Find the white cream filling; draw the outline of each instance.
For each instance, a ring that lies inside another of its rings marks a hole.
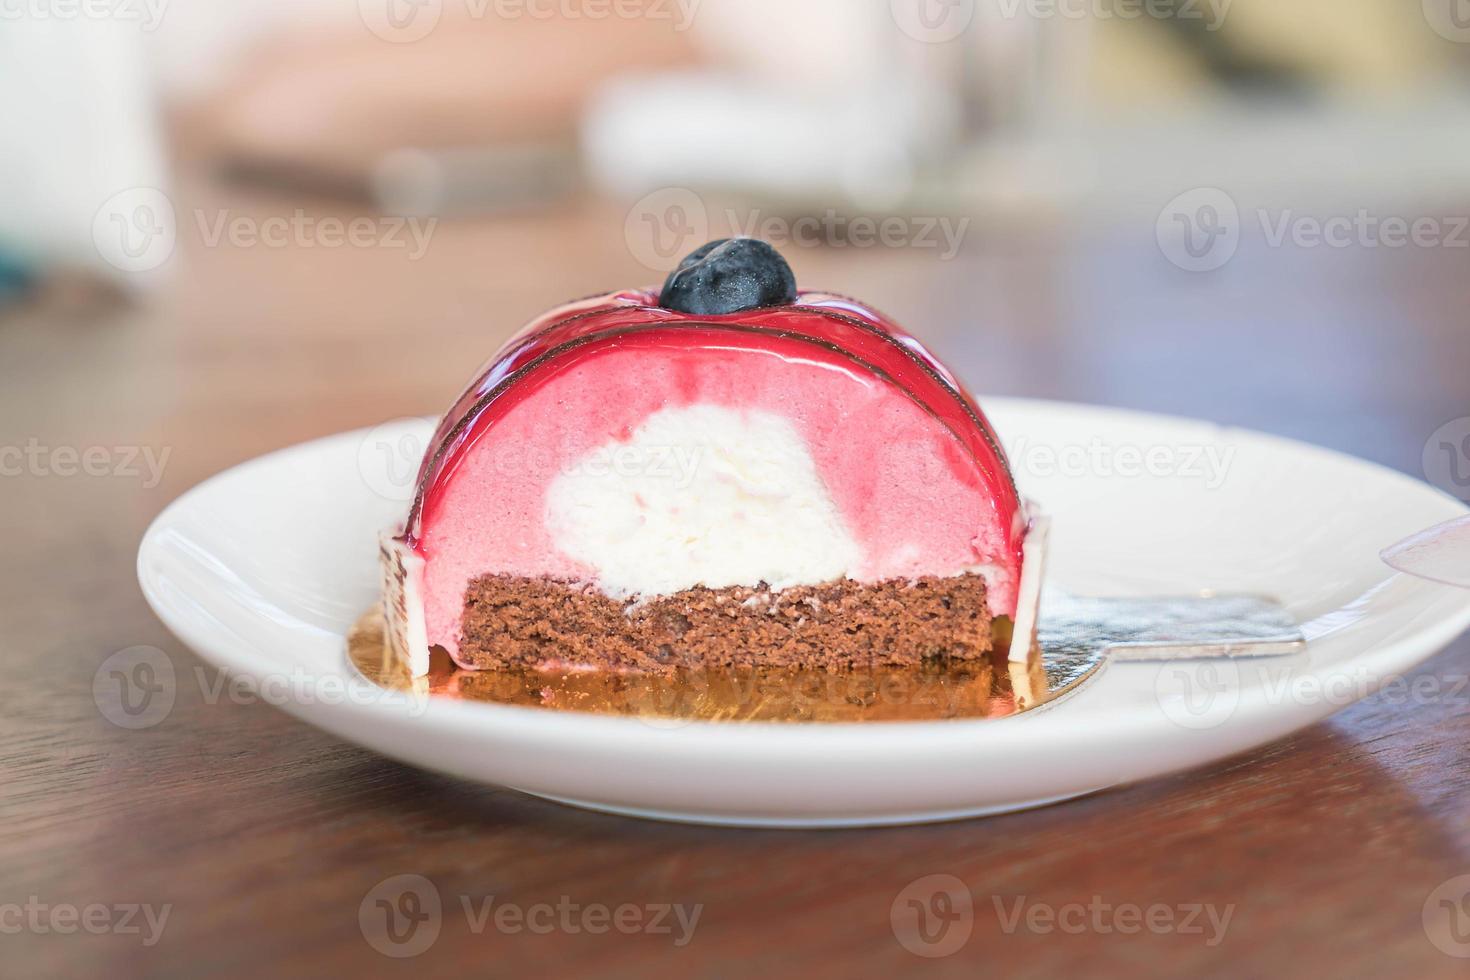
[[[863,551],[844,526],[803,439],[789,421],[773,413],[699,404],[661,410],[644,421],[626,441],[612,440],[572,463],[550,484],[545,519],[554,542],[564,554],[595,570],[597,587],[618,598],[667,594],[700,585],[715,588],[764,582],[775,588],[821,583],[856,573]]]

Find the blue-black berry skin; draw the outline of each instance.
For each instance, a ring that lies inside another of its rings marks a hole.
[[[713,241],[702,246],[683,259],[679,266],[666,280],[659,298],[659,306],[699,316],[719,315],[794,303],[797,297],[796,281],[790,266],[770,244],[754,238],[733,238]]]

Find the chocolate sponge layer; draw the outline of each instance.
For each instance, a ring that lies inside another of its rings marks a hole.
[[[866,584],[849,580],[777,590],[760,587],[697,588],[627,603],[573,583],[491,574],[473,580],[466,591],[458,661],[468,668],[586,666],[660,673],[682,668],[754,667],[763,666],[838,670],[856,667],[912,665],[927,661],[974,661],[985,659],[992,647],[991,621],[982,577],[972,574]]]

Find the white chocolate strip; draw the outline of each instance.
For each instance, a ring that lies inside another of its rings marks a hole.
[[[1039,605],[1049,540],[1050,518],[1040,513],[1028,501],[1027,508],[1031,515],[1030,525],[1022,546],[1022,566],[1009,660],[1014,663],[1028,662],[1033,654],[1038,623]]]
[[[425,561],[401,540],[389,532],[380,534],[380,566],[382,574],[382,599],[385,627],[385,639],[392,656],[407,666],[412,677],[419,677],[428,674],[430,661],[421,584]]]

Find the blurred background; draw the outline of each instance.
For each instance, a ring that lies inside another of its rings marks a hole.
[[[473,366],[532,314],[573,296],[657,280],[707,237],[756,233],[782,247],[806,285],[863,295],[933,345],[978,391],[1060,397],[1200,415],[1310,438],[1417,472],[1429,432],[1467,410],[1470,333],[1463,324],[1470,198],[1470,1],[1456,0],[490,0],[8,0],[0,10],[0,78],[7,108],[0,136],[0,331],[7,438],[42,432],[55,441],[191,446],[199,473],[286,442],[402,415],[440,412]]]
[[[142,602],[133,569],[143,530],[170,501],[210,475],[282,446],[404,417],[441,414],[477,366],[530,317],[576,296],[655,282],[705,239],[751,233],[773,241],[805,285],[859,296],[912,330],[980,394],[1054,398],[1185,415],[1287,435],[1366,457],[1470,499],[1470,0],[0,0],[0,542],[0,661],[17,680],[0,688],[0,809],[9,819],[0,865],[17,901],[178,900],[164,953],[190,965],[172,972],[137,949],[107,960],[108,975],[192,976],[293,959],[339,974],[337,954],[369,956],[354,916],[370,875],[442,868],[441,883],[481,894],[664,897],[690,883],[727,900],[733,916],[710,915],[715,962],[830,966],[842,954],[874,973],[904,953],[862,910],[887,908],[903,882],[966,855],[975,878],[1051,901],[1257,899],[1224,952],[1261,976],[1310,956],[1352,975],[1465,976],[1425,940],[1420,904],[1470,853],[1464,639],[1417,674],[1445,698],[1376,696],[1294,739],[1211,770],[1017,818],[861,836],[742,835],[596,819],[386,764],[274,710],[205,698],[205,674]],[[123,732],[97,712],[98,666],[140,643],[178,664],[180,701],[164,726]],[[1160,947],[1037,933],[1017,940],[1033,967],[1147,970]],[[58,967],[29,975],[87,975],[120,937],[26,936]],[[633,975],[644,963],[586,936],[557,948],[609,975]],[[462,931],[440,951],[475,975],[513,951]],[[392,482],[373,491],[406,501],[422,446],[400,446]],[[1179,973],[1221,972],[1198,942]]]

